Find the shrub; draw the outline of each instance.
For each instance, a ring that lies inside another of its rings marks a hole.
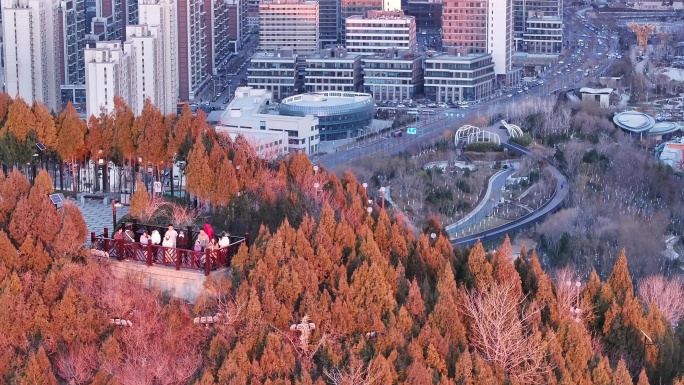
[[[468,144],[465,148],[466,151],[480,152],[484,153],[485,152],[502,152],[504,148],[500,145],[492,142],[474,142]]]
[[[528,133],[524,133],[522,137],[512,138],[509,139],[509,141],[522,146],[526,147],[531,143],[533,139],[531,135]]]

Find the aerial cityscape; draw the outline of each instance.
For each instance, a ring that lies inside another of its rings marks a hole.
[[[684,385],[684,211],[684,1],[562,0],[2,0],[0,16],[0,341],[0,384],[114,384],[469,385],[483,384]]]

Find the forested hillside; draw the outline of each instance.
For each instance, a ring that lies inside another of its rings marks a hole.
[[[569,268],[547,273],[533,250],[514,259],[508,239],[495,251],[485,251],[480,243],[469,250],[454,250],[437,222],[417,235],[389,209],[366,210],[368,193],[350,172],[340,178],[312,167],[305,155],[294,155],[280,162],[264,163],[253,158],[246,142],[229,140],[204,126],[193,142],[187,143],[189,175],[202,170],[213,177],[194,180],[195,193],[212,201],[215,216],[230,213],[241,229],[261,226],[250,245],[237,251],[229,277],[207,283],[206,295],[190,305],[159,291],[145,289],[140,281],[115,279],[110,264],[123,262],[95,259],[80,244],[88,233],[77,207],[68,203],[58,211],[47,198],[54,185],[47,172],[41,171],[31,185],[16,168],[0,179],[0,383],[15,384],[474,384],[680,384],[683,366],[681,348],[684,336],[676,326],[683,313],[681,282],[656,276],[635,284],[630,277],[626,254],[622,253],[605,283],[594,273],[588,278],[576,277]],[[215,169],[231,173],[235,183],[227,196],[219,195]],[[306,344],[291,327],[306,315],[315,326]],[[219,314],[220,322],[207,327],[193,323],[193,317]],[[113,326],[111,318],[130,320],[132,327]],[[7,140],[8,130],[0,131],[0,141]]]

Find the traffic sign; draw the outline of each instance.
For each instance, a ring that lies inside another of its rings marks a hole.
[[[157,181],[155,181],[154,184],[154,192],[157,193],[161,193],[162,191],[162,186],[161,182]]]
[[[407,134],[409,134],[413,135],[417,134],[417,128],[415,127],[408,127],[407,130]]]

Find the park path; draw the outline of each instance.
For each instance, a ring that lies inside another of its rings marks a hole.
[[[513,174],[515,170],[511,167],[500,171],[490,177],[485,195],[478,205],[473,210],[460,220],[455,223],[448,225],[445,229],[450,236],[479,222],[487,216],[497,204],[503,195],[503,188],[508,177]]]

